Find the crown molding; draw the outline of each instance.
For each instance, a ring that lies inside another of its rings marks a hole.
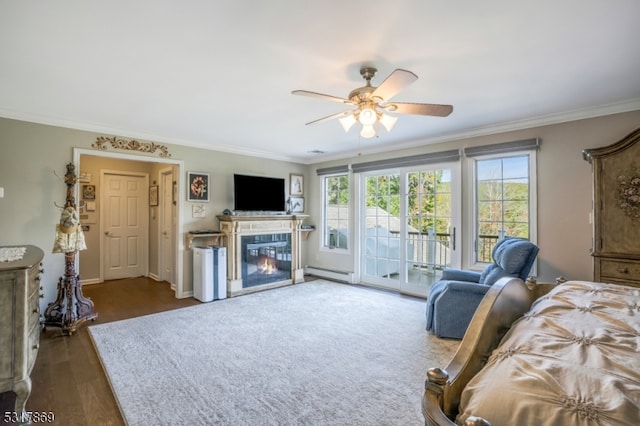
[[[114,128],[94,123],[85,123],[42,114],[30,113],[0,108],[0,117],[96,133],[140,139],[233,154],[250,156],[309,165],[335,160],[351,158],[358,154],[356,151],[310,158],[305,158],[285,156],[266,151],[243,148],[221,144],[210,144],[165,137],[146,132]],[[599,106],[546,115],[520,120],[479,127],[457,132],[449,133],[431,138],[425,138],[404,143],[396,144],[392,147],[380,147],[363,152],[359,148],[359,154],[375,154],[413,148],[421,146],[519,130],[621,113],[640,110],[640,97],[620,102]]]
[[[316,159],[312,159],[304,164],[318,164],[329,161],[353,158],[357,156],[379,154],[387,152],[416,148],[421,146],[454,141],[533,128],[610,115],[640,110],[640,97],[629,100],[600,106],[581,109],[555,114],[546,115],[525,119],[479,127],[459,132],[449,133],[435,137],[416,140],[403,143],[397,143],[392,147],[379,147],[363,151],[361,146],[357,151],[332,155],[328,155]]]

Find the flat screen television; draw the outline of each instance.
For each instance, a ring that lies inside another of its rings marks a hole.
[[[285,178],[279,178],[234,174],[234,211],[241,211],[264,212],[281,212],[285,211]]]

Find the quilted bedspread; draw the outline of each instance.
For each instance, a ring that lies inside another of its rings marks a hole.
[[[518,320],[493,352],[482,370],[468,384],[462,394],[457,424],[463,424],[467,416],[480,416],[495,425],[640,425],[640,289],[626,286],[580,281],[568,281],[556,287],[549,293],[535,302],[528,313]]]

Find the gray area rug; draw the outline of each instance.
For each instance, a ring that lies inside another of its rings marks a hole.
[[[425,301],[376,290],[325,281],[315,281],[157,314],[89,327],[89,331],[126,422],[133,425],[424,425],[420,407],[426,371],[431,366],[445,366],[457,348],[457,341],[439,339],[425,332]]]

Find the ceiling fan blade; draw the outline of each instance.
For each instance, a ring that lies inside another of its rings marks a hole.
[[[392,112],[406,114],[426,115],[444,117],[450,115],[453,110],[453,106],[451,105],[432,104],[414,103],[398,103],[394,102],[384,106],[383,109]]]
[[[327,116],[310,122],[306,123],[306,125],[316,124],[321,122],[328,121],[333,119],[345,117],[349,115],[354,113],[354,111],[350,110],[346,111],[344,111]]]
[[[378,98],[383,101],[387,101],[403,89],[418,79],[417,75],[410,71],[402,69],[395,69],[372,93],[370,98]]]
[[[353,103],[349,99],[337,97],[335,96],[318,93],[304,90],[295,90],[290,93],[295,95],[299,95],[317,98],[343,103]]]

